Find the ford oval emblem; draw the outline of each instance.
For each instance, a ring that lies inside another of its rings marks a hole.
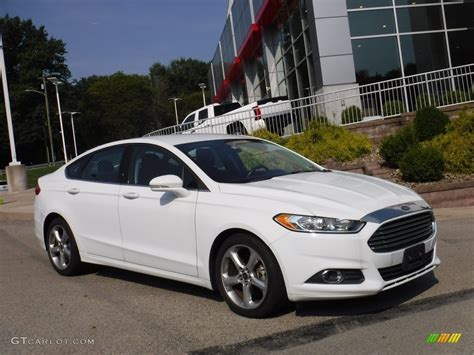
[[[405,211],[411,210],[410,209],[410,207],[406,205],[401,206],[401,209]]]

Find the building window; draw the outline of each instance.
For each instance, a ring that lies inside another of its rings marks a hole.
[[[311,95],[311,87],[309,79],[309,74],[306,60],[304,60],[298,65],[297,70],[297,71],[299,86],[299,92],[302,93],[298,96],[300,97],[306,97]]]
[[[357,82],[360,84],[368,84],[374,82],[395,78],[401,76],[398,47],[396,37],[384,37],[363,39],[353,40],[352,43]]]
[[[252,22],[251,14],[250,5],[248,0],[235,0],[232,9],[233,24],[237,50],[241,47],[250,29]]]
[[[253,4],[254,12],[255,16],[257,16],[264,2],[264,0],[253,0]]]
[[[441,6],[426,6],[421,7],[415,7],[401,8],[397,9],[397,17],[400,32],[411,32],[424,31],[439,30],[443,29],[443,22]]]
[[[454,66],[458,66],[467,64],[474,63],[474,29],[465,30],[449,32],[449,41],[452,64]]]
[[[293,50],[290,46],[290,48],[284,55],[284,60],[286,73],[290,72],[294,67],[295,63],[294,62]]]
[[[212,60],[213,71],[214,77],[214,85],[217,91],[221,84],[224,79],[222,69],[222,65],[220,52],[220,48],[218,45],[216,51]]]
[[[306,52],[304,40],[304,36],[302,34],[294,44],[296,61],[298,63],[303,59],[306,57]]]
[[[235,56],[234,46],[230,18],[228,18],[221,38],[222,55],[224,64],[224,67],[226,74]]]
[[[405,71],[405,75],[411,75],[445,68],[449,66],[448,61],[445,37],[445,33],[430,33],[424,34],[404,35],[400,37],[403,62]]]
[[[296,71],[294,70],[289,74],[287,76],[287,81],[288,91],[290,98],[294,98],[298,97],[298,87],[296,75]]]
[[[455,28],[474,28],[474,3],[464,3],[462,4],[453,4],[445,5],[445,12],[447,27],[448,29]],[[471,37],[471,41],[474,40]]]
[[[351,36],[364,36],[386,34],[390,34],[395,32],[395,24],[392,10],[373,10],[371,11],[364,11],[350,12],[348,13]]]

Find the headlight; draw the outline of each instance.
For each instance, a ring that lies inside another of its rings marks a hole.
[[[332,218],[316,216],[309,216],[285,214],[280,214],[274,217],[275,221],[284,227],[292,231],[314,233],[356,233],[360,231],[366,223],[354,220]]]

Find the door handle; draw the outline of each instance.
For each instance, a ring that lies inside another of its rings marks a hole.
[[[75,195],[80,193],[80,190],[77,188],[71,188],[67,190],[68,193],[72,195]]]
[[[134,192],[126,192],[128,193],[124,193],[123,196],[125,198],[131,200],[135,199],[139,197],[139,194]]]

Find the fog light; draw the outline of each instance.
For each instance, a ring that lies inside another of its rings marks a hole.
[[[362,283],[365,279],[361,270],[355,269],[327,269],[320,271],[308,279],[305,283],[316,284],[358,284]]]
[[[337,284],[341,283],[344,279],[342,272],[338,270],[324,270],[321,275],[324,282],[332,284]]]

